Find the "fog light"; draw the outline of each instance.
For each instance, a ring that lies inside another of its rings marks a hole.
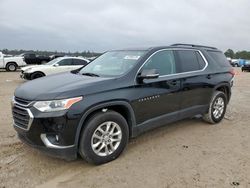
[[[55,137],[57,142],[59,142],[59,136],[57,134]]]

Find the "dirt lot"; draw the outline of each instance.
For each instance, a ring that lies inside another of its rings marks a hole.
[[[121,187],[216,187],[250,187],[250,126],[249,122],[250,100],[250,73],[242,73],[237,69],[238,74],[235,79],[235,83],[233,91],[233,95],[225,118],[221,124],[215,126],[207,124],[198,119],[187,120],[178,122],[147,133],[135,139],[131,140],[126,150],[116,161],[100,166],[93,166],[80,159],[70,162],[52,158],[23,144],[18,140],[15,132],[12,126],[12,122],[10,106],[10,101],[15,88],[23,82],[19,77],[19,73],[14,73],[0,72],[0,182],[0,188],[4,187],[8,188],[23,187],[94,187]]]

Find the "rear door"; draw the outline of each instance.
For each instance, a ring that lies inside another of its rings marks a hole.
[[[147,69],[147,70],[156,69],[160,75],[159,78],[151,79],[146,79],[141,83],[136,84],[136,91],[135,95],[139,98],[133,102],[133,108],[136,114],[137,124],[142,124],[150,120],[155,120],[159,117],[168,115],[172,118],[175,118],[180,107],[180,91],[181,83],[178,78],[174,78],[171,76],[179,72],[178,68],[175,62],[174,51],[165,49],[167,50],[161,50],[157,52],[149,58],[143,66],[139,73]],[[159,122],[162,124],[167,123],[164,121]]]
[[[189,116],[196,113],[207,109],[207,106],[210,100],[212,90],[209,86],[209,79],[206,75],[205,70],[208,65],[201,52],[197,50],[177,50],[175,51],[177,59],[177,62],[181,68],[181,72],[180,76],[182,83],[181,91],[182,89],[181,106],[182,116]]]

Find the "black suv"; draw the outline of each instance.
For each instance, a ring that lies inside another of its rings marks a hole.
[[[231,94],[231,88],[233,84],[234,73],[224,54],[216,48],[196,45],[182,44],[176,44],[171,46],[158,47],[143,49],[131,49],[111,51],[105,53],[81,69],[66,73],[49,76],[25,83],[16,89],[13,99],[12,106],[14,125],[20,139],[24,142],[54,156],[70,160],[76,158],[78,153],[86,160],[95,164],[102,164],[115,159],[121,154],[127,144],[129,139],[151,129],[176,121],[202,114],[204,120],[212,124],[218,123],[223,119]]]

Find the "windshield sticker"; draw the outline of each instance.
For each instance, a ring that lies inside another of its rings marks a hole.
[[[128,55],[124,57],[124,59],[129,60],[137,60],[141,57],[137,55]]]

